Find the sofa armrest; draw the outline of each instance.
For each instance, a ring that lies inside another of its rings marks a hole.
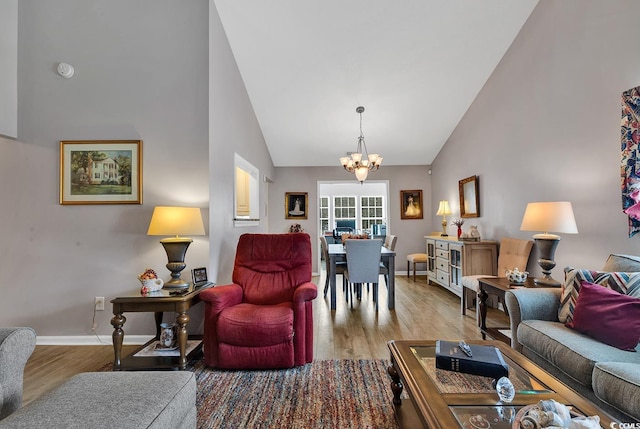
[[[242,303],[243,292],[242,288],[236,284],[228,284],[230,285],[217,286],[206,290],[200,293],[199,296],[201,300],[208,304],[207,307],[207,311],[217,314],[228,307]]]
[[[0,328],[0,386],[2,386],[2,401],[0,404],[0,420],[11,414],[21,406],[23,393],[23,384],[24,368],[36,345],[36,335],[34,330],[30,328],[20,327],[16,328]]]
[[[517,340],[517,329],[521,322],[525,320],[537,320],[558,321],[558,312],[560,300],[561,289],[557,288],[529,288],[527,289],[513,289],[506,292],[505,297],[505,301],[510,319],[511,339],[511,346],[519,352],[522,352],[522,346]]]
[[[300,302],[311,301],[317,297],[317,287],[314,283],[309,282],[299,285],[295,290],[293,296],[293,302]]]

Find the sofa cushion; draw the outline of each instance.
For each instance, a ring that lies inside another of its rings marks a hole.
[[[583,281],[574,311],[572,322],[567,322],[567,326],[592,338],[620,349],[633,351],[640,340],[640,299],[624,295],[610,289]]]
[[[194,373],[186,371],[124,371],[122,372],[107,372],[81,373],[71,378],[50,392],[45,394],[0,422],[0,428],[22,429],[43,428],[155,428],[172,428],[196,427],[196,381]]]
[[[640,363],[636,364],[632,364],[615,362],[608,362],[606,363],[596,363],[593,375],[593,390],[596,396],[601,400],[613,406],[619,410],[640,421]]]
[[[219,342],[242,347],[263,347],[286,343],[293,347],[293,309],[290,303],[275,305],[255,305],[247,303],[242,303],[225,309],[220,313],[217,328],[217,334]]]
[[[526,320],[520,324],[517,333],[518,341],[526,348],[532,351],[556,367],[570,378],[591,389],[593,368],[597,362],[621,362],[640,363],[640,353],[625,351],[612,347],[566,327],[563,323],[537,320]]]
[[[623,294],[627,294],[627,289],[635,288],[637,284],[640,284],[640,272],[608,272],[577,269],[567,267],[565,270],[565,282],[562,289],[558,314],[559,321],[564,323],[572,321],[575,306],[579,293],[582,281],[585,281],[607,287]]]
[[[610,254],[604,266],[601,271],[608,272],[636,272],[640,271],[640,257],[636,256],[619,254]]]

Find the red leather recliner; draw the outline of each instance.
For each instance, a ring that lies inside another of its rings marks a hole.
[[[215,287],[204,291],[199,295],[205,303],[204,342],[204,359],[207,366],[230,369],[255,369],[288,368],[313,362],[313,322],[312,301],[317,295],[317,286],[311,282],[311,247],[309,235],[304,233],[285,234],[243,234],[239,239],[232,278],[233,284]]]

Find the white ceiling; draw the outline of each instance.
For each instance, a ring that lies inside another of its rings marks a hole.
[[[361,105],[365,107],[362,127],[369,153],[378,153],[384,157],[383,165],[428,165],[432,162],[507,50],[539,0],[315,0],[214,0],[274,164],[278,166],[339,166],[338,158],[355,149],[359,132],[359,116],[354,109]]]

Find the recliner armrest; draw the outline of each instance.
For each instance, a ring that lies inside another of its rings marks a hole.
[[[528,289],[513,289],[506,292],[505,297],[505,301],[510,318],[511,340],[511,346],[519,352],[522,352],[522,346],[517,340],[517,329],[521,322],[525,320],[537,320],[558,321],[558,312],[560,301],[561,288],[530,288]]]
[[[199,296],[203,301],[210,304],[210,311],[216,314],[228,307],[242,303],[243,292],[242,288],[236,284],[228,284],[230,285],[217,286],[206,290],[200,293]]]
[[[317,287],[314,283],[308,282],[300,285],[295,289],[293,296],[293,302],[298,302],[311,301],[317,297]]]
[[[20,327],[15,328],[0,328],[0,385],[2,388],[2,402],[0,402],[0,420],[11,414],[21,406],[23,393],[23,382],[24,368],[35,348],[36,342],[36,333],[32,328]]]

